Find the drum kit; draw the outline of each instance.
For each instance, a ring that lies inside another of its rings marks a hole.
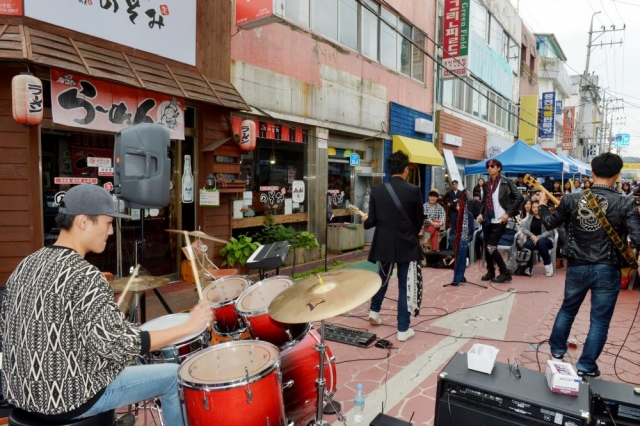
[[[212,332],[205,329],[146,356],[141,361],[145,363],[173,362],[179,364],[178,379],[185,418],[190,426],[238,424],[273,426],[328,425],[322,418],[325,405],[333,406],[341,421],[346,421],[332,399],[338,383],[335,360],[324,340],[324,320],[346,312],[369,300],[380,289],[381,279],[373,272],[362,270],[333,271],[310,277],[296,284],[287,276],[274,276],[254,284],[243,276],[232,276],[213,281],[202,291],[204,299],[208,301],[215,316]],[[142,325],[143,330],[160,330],[177,325],[187,320],[188,313],[161,316]],[[314,331],[311,322],[321,321],[320,333]]]

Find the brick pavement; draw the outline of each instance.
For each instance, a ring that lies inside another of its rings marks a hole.
[[[352,424],[350,417],[356,383],[363,383],[367,399],[367,414],[372,418],[386,400],[385,413],[407,420],[413,416],[413,425],[433,425],[437,375],[456,350],[466,351],[476,342],[488,344],[499,348],[498,361],[506,362],[510,358],[517,357],[522,368],[539,369],[549,357],[547,343],[537,345],[548,338],[557,311],[562,300],[565,272],[560,269],[554,277],[545,278],[542,263],[537,263],[532,277],[515,277],[510,284],[494,284],[486,290],[469,284],[456,287],[441,287],[451,281],[452,270],[424,268],[424,296],[420,316],[412,319],[412,326],[417,332],[416,338],[404,343],[398,342],[395,333],[396,301],[386,300],[381,313],[383,325],[376,328],[367,322],[368,305],[364,304],[348,313],[326,320],[331,323],[356,328],[366,329],[392,341],[393,347],[390,351],[373,347],[366,349],[334,342],[327,343],[336,360],[337,376],[336,400],[341,402],[348,417],[347,424]],[[634,319],[640,300],[637,290],[621,292],[605,349],[599,360],[604,380],[639,383],[640,361],[640,327],[633,328],[617,360],[616,355]],[[196,302],[196,294],[192,286],[176,284],[162,290],[166,299],[175,311],[187,309]],[[578,340],[578,348],[569,351],[569,360],[575,364],[588,329],[589,319],[589,300],[584,303],[573,327],[571,336]],[[155,297],[150,296],[147,301],[148,319],[163,314],[163,309]],[[466,277],[469,281],[480,283],[480,277],[484,272],[478,262],[467,269]],[[396,279],[393,277],[387,297],[394,300],[397,296]],[[441,325],[447,318],[440,318],[443,314],[462,315],[466,313],[466,317],[457,317],[445,327]],[[502,341],[484,340],[481,336],[503,336]],[[336,415],[328,415],[324,419],[338,426]],[[487,303],[477,308],[454,312],[462,308],[468,308]]]

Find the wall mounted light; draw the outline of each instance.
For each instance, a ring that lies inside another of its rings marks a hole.
[[[276,163],[276,159],[275,152],[273,146],[272,147],[272,152],[269,160],[270,164],[274,165]]]
[[[215,176],[211,173],[209,174],[208,174],[205,180],[207,188],[209,188],[213,187],[216,181],[216,180]]]

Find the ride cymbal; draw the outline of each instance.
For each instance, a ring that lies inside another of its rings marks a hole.
[[[312,276],[286,289],[273,299],[268,308],[269,314],[274,320],[284,323],[298,323],[319,321],[339,315],[357,307],[371,298],[380,289],[381,280],[377,273],[360,269],[343,270],[331,271]]]
[[[185,232],[189,235],[197,238],[206,239],[217,242],[225,244],[229,244],[230,242],[226,240],[211,236],[201,231],[187,231],[172,229],[166,229],[166,232],[184,234]]]
[[[144,276],[138,276],[134,278],[128,291],[131,292],[138,292],[150,290],[169,284],[169,279],[164,277]],[[114,293],[122,293],[127,284],[129,277],[121,278],[109,281],[110,286]]]

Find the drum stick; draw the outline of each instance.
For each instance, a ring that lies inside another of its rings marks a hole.
[[[195,262],[195,257],[193,251],[186,250],[190,253],[188,254],[189,260],[196,285],[199,297],[200,300],[204,300],[204,297],[200,281],[199,276]],[[186,247],[190,248],[191,244],[188,232],[183,230],[184,238],[185,236]]]
[[[139,271],[140,265],[141,264],[137,264],[133,272],[129,278],[125,287],[121,295],[120,296],[117,305],[119,309],[125,299],[126,293],[128,292],[131,285],[133,281],[136,277]]]

